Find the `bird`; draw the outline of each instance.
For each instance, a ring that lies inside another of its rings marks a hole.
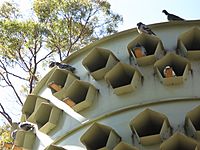
[[[166,15],[167,15],[168,22],[169,21],[183,21],[186,20],[182,18],[173,14],[168,13],[166,10],[161,11]]]
[[[77,69],[67,64],[63,63],[55,62],[51,62],[49,66],[51,68],[55,66],[59,67],[61,69],[65,69],[70,71],[73,72]]]
[[[175,77],[176,75],[172,67],[170,66],[166,66],[164,70],[163,71],[165,77],[167,78],[171,77]]]
[[[33,131],[35,128],[33,124],[27,122],[24,122],[20,123],[18,127],[19,127],[19,129],[26,131]]]
[[[16,139],[17,129],[16,129],[12,131],[10,137],[11,135],[11,137],[14,141]]]
[[[132,52],[135,54],[136,58],[139,58],[147,55],[146,49],[143,47],[145,46],[143,46],[138,43],[137,43],[134,48],[133,50],[132,48]]]
[[[140,34],[145,33],[151,35],[155,35],[156,37],[156,34],[147,26],[141,22],[140,22],[138,23],[137,24],[137,29]]]

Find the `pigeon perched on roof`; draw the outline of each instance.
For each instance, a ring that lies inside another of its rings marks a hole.
[[[170,21],[184,21],[184,19],[179,17],[180,16],[177,16],[173,14],[168,13],[166,10],[161,11],[166,15],[167,15],[167,19]]]
[[[77,69],[67,64],[63,63],[55,62],[51,62],[49,66],[51,68],[55,66],[59,67],[61,69],[65,69],[70,71],[73,72]]]
[[[156,35],[150,28],[141,22],[137,23],[137,29],[140,34],[143,33],[145,33],[151,35]]]

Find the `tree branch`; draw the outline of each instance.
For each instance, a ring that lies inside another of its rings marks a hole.
[[[12,119],[9,115],[5,110],[2,104],[0,103],[1,110],[0,113],[9,123],[11,126],[12,124]]]

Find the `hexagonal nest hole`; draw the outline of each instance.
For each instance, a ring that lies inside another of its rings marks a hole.
[[[55,69],[55,70],[49,78],[47,82],[47,86],[51,89],[52,93],[53,94],[62,90],[63,87],[67,87],[75,80],[80,78],[74,75],[74,74],[69,71],[61,69]]]
[[[134,119],[132,123],[133,123],[132,126],[134,126],[135,130],[140,138],[141,137],[152,135],[159,134],[160,134],[161,129],[164,121],[164,118],[159,116],[159,113],[158,115],[156,111],[156,113],[152,111],[147,110],[141,113]],[[138,118],[141,118],[142,116],[142,120]]]
[[[81,137],[81,142],[85,145],[87,149],[91,150],[103,148],[107,148],[112,149],[121,141],[121,137],[111,128],[105,125],[100,124],[98,123],[94,123]]]
[[[186,32],[182,34],[179,38],[180,41],[182,41],[185,47],[188,51],[193,51],[200,50],[200,29],[197,27],[195,27]]]
[[[50,131],[56,127],[60,119],[60,115],[62,115],[62,110],[61,110],[55,106],[53,104],[49,103],[42,102],[40,106],[38,108],[35,113],[34,120],[34,124],[35,122],[38,126],[38,128],[41,132],[46,133],[50,132]]]
[[[188,73],[191,69],[191,65],[190,61],[185,58],[175,54],[176,53],[167,53],[163,58],[157,61],[156,62],[154,65],[155,72],[159,75],[158,76],[163,84],[166,85],[174,85],[183,83],[185,79],[186,81],[188,74]],[[168,66],[171,67],[172,70],[168,72],[166,70],[166,78],[164,72],[164,71]],[[175,75],[172,74],[176,73],[175,74]]]
[[[24,121],[28,120],[29,122],[33,122],[34,118],[35,112],[42,102],[44,102],[48,103],[50,101],[48,100],[43,98],[37,95],[30,95],[32,94],[28,95],[22,109],[22,118],[20,118]]]
[[[39,106],[42,108],[39,108],[35,117],[36,122],[38,126],[38,128],[40,128],[46,124],[49,120],[52,108],[52,106],[50,104],[46,103],[47,104],[43,103],[43,105]]]
[[[161,59],[157,61],[154,65],[154,67],[157,67],[160,73],[163,77],[165,77],[164,74],[164,70],[166,66],[168,66],[172,67],[173,71],[175,72],[176,76],[183,76],[183,74],[185,70],[187,64],[188,64],[190,69],[190,64],[188,60],[184,58],[173,53],[169,53],[166,55]]]
[[[168,64],[163,66],[159,66],[158,68],[160,72],[163,77],[163,79],[164,77],[165,79],[164,70],[166,66],[169,66],[174,69],[172,70],[174,71],[176,76],[182,76],[185,70],[185,68],[187,64],[185,63],[186,64],[176,62],[176,60],[172,60],[172,61],[168,63]]]
[[[159,41],[161,44],[161,40],[160,42],[159,38],[155,37],[145,34],[140,34],[138,37],[128,44],[127,49],[128,47],[129,53],[134,49],[132,48],[135,48],[137,44],[138,44],[144,47],[146,51],[148,57],[148,55],[153,55],[155,52],[157,48]]]
[[[74,84],[74,87],[73,88],[77,90],[73,90],[70,92],[69,93],[67,96],[68,97],[72,100],[77,104],[85,100],[86,99],[86,95],[87,95],[89,89],[89,85],[81,84]],[[77,92],[78,91],[80,92]]]
[[[26,115],[26,119],[28,119],[30,115],[34,112],[35,106],[37,100],[37,96],[35,95],[28,95],[22,109],[22,113]]]
[[[123,68],[122,69],[121,67],[120,72],[117,73],[115,77],[114,75],[113,78],[109,79],[109,81],[112,87],[115,88],[116,88],[127,85],[131,83],[133,77],[134,71],[128,71]]]
[[[135,117],[130,123],[130,129],[131,127],[132,132],[136,137],[139,142],[140,143],[146,145],[150,145],[159,143],[164,139],[168,138],[171,134],[171,128],[168,120],[166,116],[165,115],[155,111],[151,110],[147,108],[148,109],[146,109]]]
[[[197,146],[198,148],[198,146],[196,141],[180,133],[176,133],[167,140],[160,145],[160,149],[163,150],[198,150]]]
[[[59,91],[59,89],[55,89],[50,87],[49,84],[53,82],[59,86],[60,88],[60,89],[64,87],[68,74],[68,72],[64,70],[58,69],[56,69],[52,74],[48,80],[47,83],[50,88],[53,94],[54,93]]]
[[[134,68],[130,65],[119,62],[119,63],[112,68],[105,76],[105,80],[107,81],[109,85],[111,85],[114,91],[114,93],[118,94],[118,95],[130,92],[135,90],[140,82],[141,82],[141,77],[142,77],[140,72],[135,68]]]
[[[93,85],[88,82],[77,80],[70,85],[62,95],[62,100],[73,109],[76,111],[80,111],[90,106],[95,98],[97,91],[97,90]]]
[[[115,55],[109,50],[101,48],[95,48],[83,59],[82,63],[85,68],[89,71],[94,78],[94,79],[98,80],[103,78],[106,72],[111,68],[119,61]]]

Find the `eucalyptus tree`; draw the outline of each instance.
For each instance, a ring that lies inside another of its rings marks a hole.
[[[61,61],[68,56],[71,52],[79,50],[82,47],[103,37],[117,32],[118,25],[123,21],[122,16],[113,12],[112,12],[110,4],[105,0],[34,0],[33,5],[33,17],[24,19],[22,14],[19,13],[20,11],[15,4],[6,2],[0,8],[0,85],[3,87],[8,87],[13,92],[17,102],[22,106],[26,95],[31,93],[41,76],[41,70],[44,69],[44,64],[49,62],[51,60],[56,60]],[[12,119],[4,107],[3,100],[0,100],[0,114],[6,118],[9,123],[12,123]]]

